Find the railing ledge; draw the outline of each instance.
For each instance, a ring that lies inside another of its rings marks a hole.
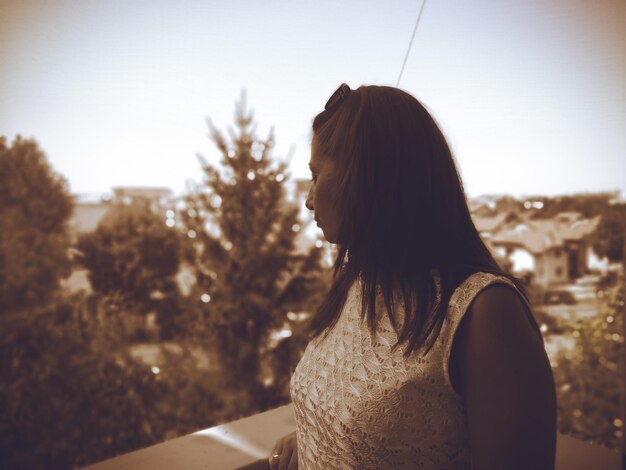
[[[86,467],[85,470],[119,470],[123,469],[144,470],[168,470],[172,469],[201,470],[235,469],[266,459],[277,439],[295,430],[295,424],[292,405],[290,404],[235,421],[219,425],[126,454]],[[555,470],[587,470],[591,469],[614,470],[624,469],[623,465],[624,455],[606,448],[588,443],[564,434],[558,434]]]

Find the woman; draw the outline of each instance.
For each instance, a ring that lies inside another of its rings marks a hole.
[[[353,91],[343,83],[313,122],[311,168],[314,180],[306,203],[329,242],[339,245],[332,286],[310,323],[311,340],[290,381],[297,431],[277,441],[270,462],[271,469],[510,469],[554,469],[556,438],[556,395],[550,364],[522,283],[499,267],[474,228],[455,163],[441,130],[421,103],[403,90],[382,86],[363,86]]]

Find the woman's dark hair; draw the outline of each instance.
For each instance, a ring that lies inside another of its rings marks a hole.
[[[362,86],[351,91],[341,103],[317,115],[313,122],[314,144],[321,156],[332,159],[338,180],[337,193],[332,195],[341,218],[337,241],[338,249],[331,287],[309,323],[310,338],[329,332],[337,322],[353,281],[360,277],[362,319],[367,314],[368,327],[374,333],[376,320],[376,292],[380,285],[389,319],[394,328],[398,329],[393,309],[394,286],[399,288],[404,301],[405,318],[395,348],[408,341],[405,357],[430,340],[426,355],[439,335],[452,292],[471,274],[482,271],[504,276],[513,282],[528,302],[528,296],[522,283],[514,276],[502,270],[481,239],[471,218],[461,180],[448,144],[434,119],[417,99],[400,89],[384,86]],[[436,282],[432,274],[439,274],[441,301],[436,301]]]

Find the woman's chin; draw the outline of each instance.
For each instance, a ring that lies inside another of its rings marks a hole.
[[[334,235],[327,230],[318,222],[317,223],[318,228],[323,232],[324,237],[328,243],[335,244],[336,242]]]
[[[335,237],[330,234],[329,234],[324,231],[323,230],[324,237],[328,243],[334,244],[337,243]]]

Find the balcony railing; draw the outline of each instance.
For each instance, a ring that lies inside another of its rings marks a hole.
[[[267,459],[277,439],[295,430],[295,424],[292,404],[284,406],[235,421],[216,426],[126,454],[86,467],[85,470],[119,470],[123,469],[146,470],[185,469],[190,470],[253,468],[268,468]],[[613,470],[626,469],[624,465],[624,454],[565,435],[558,434],[555,470],[588,470],[592,469]]]

